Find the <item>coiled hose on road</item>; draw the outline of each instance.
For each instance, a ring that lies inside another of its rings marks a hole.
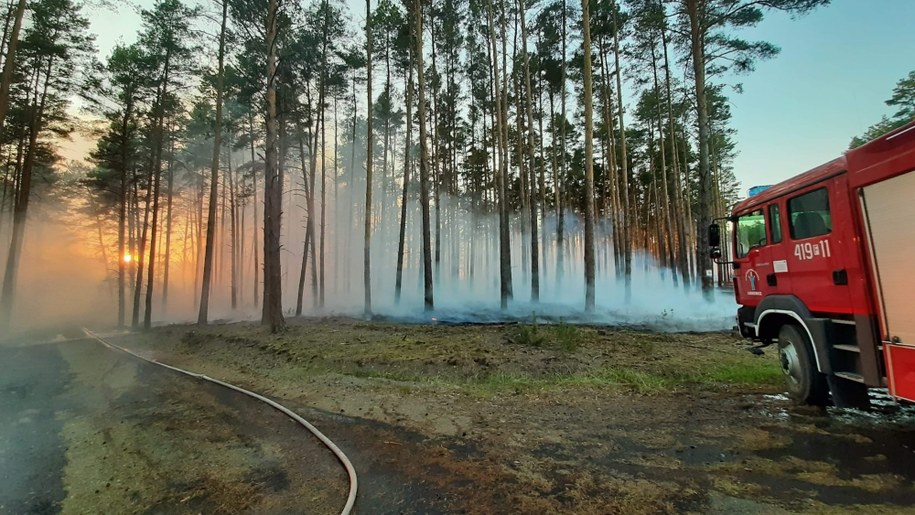
[[[288,408],[268,398],[240,387],[200,374],[195,373],[150,359],[107,341],[87,328],[83,328],[84,333],[89,337],[98,341],[109,348],[126,353],[144,361],[167,368],[192,377],[205,380],[239,392],[266,403],[290,417],[306,428],[320,440],[327,448],[331,450],[346,470],[349,478],[350,486],[347,501],[341,513],[343,515],[350,515],[356,499],[358,483],[355,470],[348,458],[336,445],[312,424]]]

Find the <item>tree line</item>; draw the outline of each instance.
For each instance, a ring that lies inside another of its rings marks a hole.
[[[804,14],[829,0],[584,0],[578,4],[562,0],[366,0],[364,13],[350,13],[339,0],[235,0],[191,6],[179,0],[159,0],[142,14],[136,42],[119,44],[102,60],[96,58],[85,7],[72,0],[24,0],[6,5],[3,39],[4,66],[0,91],[0,159],[3,169],[0,211],[13,213],[0,314],[10,317],[33,180],[44,176],[50,184],[57,156],[52,137],[74,131],[73,98],[101,124],[85,186],[116,250],[117,324],[150,327],[157,301],[167,305],[172,265],[189,262],[199,323],[208,322],[210,294],[217,283],[229,292],[233,310],[248,297],[274,332],[284,329],[283,285],[296,275],[296,315],[303,312],[307,284],[314,307],[323,307],[330,288],[352,288],[350,276],[327,268],[358,251],[351,236],[361,229],[363,311],[373,313],[373,274],[395,274],[394,295],[400,300],[406,261],[418,263],[425,309],[435,309],[435,287],[444,277],[473,278],[478,248],[492,249],[498,261],[498,294],[503,309],[513,301],[518,272],[535,303],[545,274],[561,279],[570,259],[583,259],[586,311],[595,307],[595,272],[600,266],[630,290],[634,255],[651,255],[675,286],[709,292],[714,287],[704,228],[738,198],[732,164],[736,151],[728,101],[734,75],[752,71],[755,63],[779,53],[775,44],[742,39],[739,30],[757,25],[770,10]],[[397,229],[381,251],[397,256],[394,271],[372,266],[375,232],[385,223]],[[468,216],[474,228],[492,219],[493,243],[457,229]],[[419,238],[411,238],[412,206],[418,206]],[[301,249],[299,263],[289,263],[289,248]]]

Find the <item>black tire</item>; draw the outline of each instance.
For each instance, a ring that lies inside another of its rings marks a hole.
[[[778,340],[779,358],[782,371],[785,377],[789,395],[796,403],[822,406],[828,404],[828,388],[826,376],[818,371],[811,344],[805,332],[797,326],[789,324],[782,326],[779,332]]]

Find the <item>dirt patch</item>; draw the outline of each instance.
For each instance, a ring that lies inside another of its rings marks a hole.
[[[242,324],[206,328],[170,327],[120,341],[163,361],[266,392],[308,413],[349,453],[363,480],[358,507],[366,512],[440,512],[621,513],[831,511],[866,506],[868,510],[898,510],[915,503],[915,471],[905,465],[915,459],[915,434],[904,426],[889,428],[840,413],[794,409],[779,393],[782,384],[773,352],[758,357],[746,351],[748,344],[726,333],[672,334],[593,327],[513,325],[462,326],[406,325],[338,319],[297,320],[285,334],[270,335],[257,326]],[[855,446],[867,466],[843,458],[847,446]]]

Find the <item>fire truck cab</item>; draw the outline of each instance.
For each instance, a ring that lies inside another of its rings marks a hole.
[[[737,204],[728,218],[734,290],[738,305],[737,324],[742,336],[765,343],[777,343],[780,361],[791,397],[801,403],[824,405],[831,401],[838,406],[867,406],[867,387],[886,387],[895,399],[915,402],[915,121],[809,171],[771,187]],[[721,257],[720,227],[714,223],[709,230],[712,257]]]

